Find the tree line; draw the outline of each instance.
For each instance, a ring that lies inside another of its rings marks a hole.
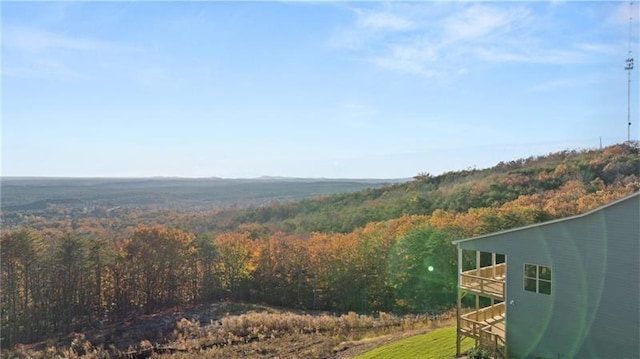
[[[130,237],[110,239],[69,234],[47,239],[41,232],[26,228],[2,234],[1,309],[3,344],[41,340],[54,333],[65,334],[88,325],[97,326],[123,319],[135,313],[151,313],[171,306],[227,298],[310,310],[355,311],[421,311],[449,306],[450,298],[440,299],[442,290],[453,291],[455,277],[451,261],[454,257],[448,246],[450,238],[445,232],[431,229],[425,216],[405,216],[395,220],[370,224],[350,234],[333,234],[313,233],[303,236],[269,232],[257,225],[245,225],[236,231],[212,237],[200,236],[178,229],[161,226],[139,226]],[[419,265],[426,260],[440,271],[430,280],[421,280]],[[428,291],[439,294],[432,300],[422,300],[429,298]]]

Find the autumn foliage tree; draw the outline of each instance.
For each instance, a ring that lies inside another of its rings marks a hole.
[[[247,233],[226,233],[216,237],[214,241],[215,246],[219,255],[219,259],[216,270],[222,289],[226,291],[228,296],[244,299],[248,298],[248,292],[249,282],[256,267],[256,262],[259,254],[257,245],[249,236]]]
[[[132,239],[125,248],[130,266],[132,284],[130,289],[133,293],[135,302],[143,306],[146,312],[150,312],[164,306],[188,301],[193,299],[194,295],[184,278],[189,278],[191,269],[188,265],[188,259],[192,249],[190,245],[194,236],[184,231],[158,226],[152,227],[139,227],[135,232]]]

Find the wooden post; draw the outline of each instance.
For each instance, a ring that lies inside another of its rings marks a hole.
[[[491,253],[492,261],[492,279],[495,279],[496,277],[496,253],[494,252]],[[493,307],[495,303],[494,299],[495,298],[491,297],[491,304],[492,310],[493,312]]]
[[[481,270],[480,272],[481,264],[481,252],[477,250],[476,251],[476,276],[480,277],[481,275]],[[479,308],[479,296],[476,292],[475,297],[475,304],[476,320],[477,318],[478,320],[477,315]],[[479,341],[479,333],[476,333],[476,329],[474,325],[475,346],[478,347],[480,342]],[[480,291],[483,292],[483,282],[481,278],[480,283]]]
[[[496,276],[496,253],[492,253],[492,278],[495,278]]]
[[[456,357],[459,357],[461,354],[461,328],[460,330],[461,322],[461,292],[460,288],[458,288],[457,295],[457,300],[456,321]]]
[[[475,308],[476,318],[475,316],[476,321],[479,321],[478,313],[479,309],[479,302],[480,296],[476,292],[475,297]],[[479,331],[476,333],[475,330],[475,326],[474,329],[474,334],[478,334],[476,336],[476,338],[479,338],[480,336],[480,331]],[[476,339],[476,343],[476,347],[478,347],[480,343],[478,339]]]
[[[459,288],[462,282],[461,276],[463,269],[463,262],[462,264],[463,259],[462,250],[458,244],[457,250],[458,260],[457,266],[458,268],[458,288]]]
[[[459,357],[461,354],[461,333],[460,329],[461,323],[460,316],[461,318],[461,291],[460,287],[461,283],[461,275],[463,266],[462,265],[462,250],[459,244],[457,245],[458,263],[458,285],[457,292],[456,327],[456,357]]]

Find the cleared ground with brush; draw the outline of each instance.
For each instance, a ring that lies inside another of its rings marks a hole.
[[[81,333],[75,333],[59,341],[47,341],[18,346],[12,351],[2,351],[2,358],[46,358],[54,356],[69,358],[144,358],[148,357],[223,358],[349,358],[380,345],[412,335],[424,333],[451,323],[452,314],[398,316],[382,312],[371,315],[361,315],[351,312],[340,315],[281,310],[273,307],[223,302],[198,307],[180,308],[148,315],[140,315],[101,330],[91,330]]]

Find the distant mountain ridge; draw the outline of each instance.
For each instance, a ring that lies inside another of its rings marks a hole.
[[[367,188],[378,187],[402,180],[356,179],[328,179],[273,177],[248,178],[244,179],[159,177],[145,178],[91,178],[37,177],[2,177],[0,183],[2,196],[0,202],[3,211],[43,211],[50,205],[75,203],[84,206],[147,206],[169,207],[175,209],[186,209],[207,204],[223,208],[231,205],[236,206],[260,205],[266,203],[299,200],[315,196],[357,191]]]

